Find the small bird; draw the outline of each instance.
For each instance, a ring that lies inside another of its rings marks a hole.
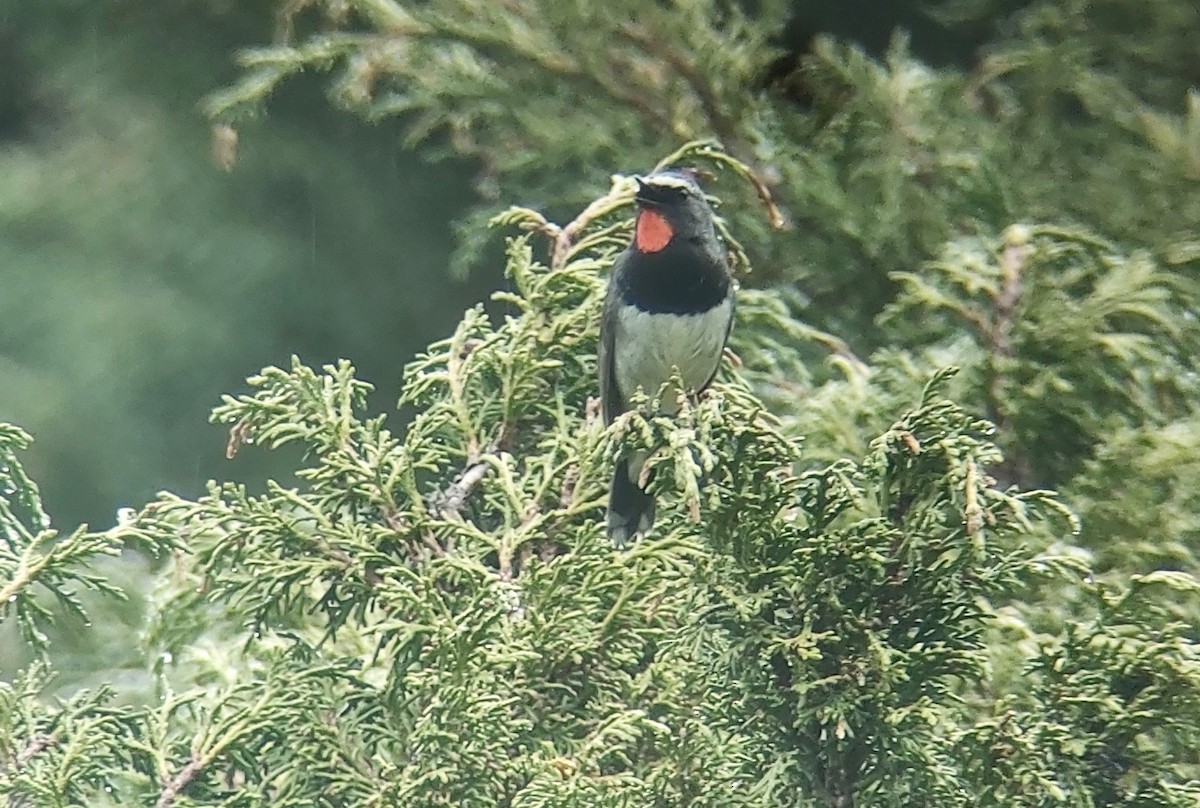
[[[734,319],[734,286],[727,252],[716,230],[713,212],[694,178],[681,171],[661,171],[637,180],[635,230],[630,246],[616,258],[609,281],[600,329],[599,372],[603,418],[607,425],[628,408],[629,399],[639,387],[654,396],[677,367],[687,394],[703,391],[715,376]],[[655,514],[654,498],[638,484],[645,455],[619,461],[611,483],[606,528],[613,545],[620,547],[651,528]],[[661,398],[662,411],[673,415],[678,409],[677,391],[668,390]]]

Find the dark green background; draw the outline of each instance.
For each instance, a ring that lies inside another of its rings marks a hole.
[[[272,104],[268,115],[242,132],[236,169],[224,174],[211,161],[208,125],[197,102],[234,74],[233,53],[271,30],[265,9],[238,11],[181,3],[71,3],[56,1],[10,5],[0,18],[0,417],[29,429],[37,441],[27,460],[59,524],[110,524],[119,505],[138,506],[163,488],[194,496],[209,477],[260,476],[262,456],[249,452],[232,465],[225,461],[223,432],[205,422],[220,394],[244,389],[243,378],[268,364],[286,364],[293,352],[312,364],[349,356],[379,388],[377,407],[386,411],[395,399],[399,370],[415,351],[442,333],[497,280],[483,273],[467,282],[449,280],[445,268],[452,239],[450,224],[472,194],[467,166],[444,163],[432,166],[398,147],[398,123],[372,126],[329,107],[316,77],[293,83]]]

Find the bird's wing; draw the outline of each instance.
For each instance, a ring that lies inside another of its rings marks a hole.
[[[615,376],[615,354],[614,345],[619,299],[617,288],[618,276],[626,258],[626,252],[617,257],[610,274],[601,322],[598,356],[598,369],[603,418],[605,423],[609,424],[626,409]]]
[[[730,309],[730,315],[727,323],[724,337],[722,343],[722,355],[727,344],[734,323],[736,312],[736,301],[735,286],[731,280],[729,291]],[[719,370],[722,356],[718,356],[717,361],[711,374],[702,386],[697,392],[706,389],[714,380]]]

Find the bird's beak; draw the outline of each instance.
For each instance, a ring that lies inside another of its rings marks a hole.
[[[637,202],[644,205],[653,205],[658,203],[650,196],[651,190],[644,181],[643,177],[634,177],[637,184],[637,190],[634,197]]]

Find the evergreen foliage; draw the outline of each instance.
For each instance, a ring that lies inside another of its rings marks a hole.
[[[926,66],[899,35],[881,57],[826,35],[791,62],[772,46],[789,10],[785,3],[573,4],[314,0],[282,4],[278,44],[244,53],[245,80],[209,100],[217,120],[237,124],[289,75],[335,68],[334,99],[373,118],[399,116],[426,151],[478,159],[484,195],[530,203],[499,213],[484,203],[463,225],[463,261],[502,232],[507,286],[406,367],[400,405],[414,420],[391,428],[350,362],[267,368],[212,415],[229,430],[228,456],[266,449],[300,458],[294,476],[262,487],[216,482],[198,499],[166,493],[111,531],[54,534],[20,461],[28,437],[12,427],[0,433],[4,491],[0,496],[0,618],[14,618],[38,648],[59,600],[72,612],[115,587],[89,565],[129,543],[164,555],[138,653],[154,677],[146,699],[106,686],[53,697],[53,671],[40,662],[0,689],[0,791],[13,805],[1000,806],[1194,806],[1200,799],[1200,659],[1198,286],[1197,106],[1190,1],[940,2],[935,11],[947,26],[994,20],[996,33],[970,72]],[[643,405],[606,429],[595,412],[595,337],[606,269],[629,236],[630,171],[653,166],[668,141],[713,136],[664,159],[711,167],[727,239],[753,288],[741,289],[733,356],[709,392],[667,420]],[[630,452],[649,452],[661,512],[653,535],[622,552],[607,546],[600,521],[611,463]],[[776,200],[790,229],[773,232],[762,198]]]
[[[499,5],[460,0],[405,4],[387,0],[280,3],[276,44],[242,52],[243,80],[208,99],[209,114],[235,122],[253,113],[282,81],[308,70],[333,71],[333,102],[376,120],[400,116],[412,145],[424,144],[430,156],[463,155],[478,160],[480,190],[564,213],[587,203],[610,170],[637,170],[658,161],[667,142],[712,136],[766,179],[793,226],[786,238],[769,232],[758,217],[732,214],[765,279],[785,279],[804,291],[799,312],[813,326],[847,334],[861,351],[885,344],[872,319],[896,292],[888,274],[911,269],[963,233],[988,237],[1015,222],[1082,223],[1099,236],[1178,258],[1196,255],[1200,126],[1194,36],[1200,13],[1190,0],[1071,0],[1014,4],[1001,0],[948,0],[931,6],[948,26],[991,22],[999,31],[972,72],[931,68],[913,55],[900,34],[880,61],[848,42],[821,35],[786,52],[779,37],[791,13],[803,16],[809,5],[774,1],[746,4],[693,0],[659,4],[621,0],[593,8],[544,0]],[[459,268],[478,256],[490,205],[463,222]],[[727,199],[734,212],[753,208],[743,192]]]
[[[127,538],[170,553],[145,646],[158,663],[157,698],[146,705],[119,706],[105,689],[48,706],[36,701],[47,674],[38,667],[3,691],[0,789],[14,804],[209,805],[832,806],[855,805],[1192,805],[1200,794],[1200,664],[1194,639],[1155,593],[1195,604],[1200,585],[1187,573],[1156,573],[1102,586],[1070,552],[1041,550],[1041,536],[1069,545],[1075,520],[1053,494],[996,484],[994,428],[947,397],[954,370],[934,372],[859,456],[815,463],[739,374],[727,368],[712,391],[671,419],[632,412],[605,430],[595,413],[593,376],[603,271],[628,235],[633,182],[618,175],[609,193],[561,228],[529,209],[511,209],[497,223],[526,231],[508,241],[509,315],[496,324],[478,308],[407,368],[401,403],[419,412],[402,437],[363,411],[368,390],[349,364],[268,368],[213,413],[231,428],[229,452],[300,446],[305,456],[295,486],[215,484],[197,501],[165,494],[111,533],[75,535],[62,545],[64,562]],[[655,535],[622,552],[609,547],[602,528],[603,485],[618,453],[652,450],[663,507]],[[63,587],[59,565],[27,565],[22,587]],[[10,552],[33,558],[40,538],[11,519]],[[26,510],[40,514],[35,488],[17,471],[10,477]],[[1039,610],[1070,588],[1078,602],[1049,620]],[[704,145],[676,156],[727,164]]]
[[[118,508],[143,503],[162,487],[197,496],[209,477],[227,474],[217,431],[203,423],[216,394],[266,364],[278,364],[295,352],[327,360],[347,354],[371,377],[397,376],[406,358],[455,323],[462,308],[492,286],[498,273],[472,287],[449,283],[428,268],[445,265],[452,220],[470,192],[452,166],[424,167],[416,156],[399,157],[395,131],[359,126],[298,83],[274,101],[272,115],[241,142],[235,171],[215,167],[209,147],[210,123],[196,110],[198,99],[231,71],[228,51],[258,35],[267,15],[243,3],[222,12],[182,0],[84,4],[69,0],[6,0],[0,7],[0,117],[11,97],[27,115],[0,122],[0,418],[20,425],[38,439],[26,459],[60,525],[109,524]],[[238,476],[260,478],[287,468],[260,456],[239,465]],[[413,198],[412,185],[439,187],[437,200]],[[411,295],[396,287],[401,276]]]
[[[479,159],[486,184],[553,209],[583,204],[604,171],[652,164],[665,137],[713,135],[768,183],[791,229],[770,232],[745,188],[723,189],[727,215],[759,271],[748,280],[771,291],[742,307],[737,339],[760,391],[824,461],[858,453],[939,366],[963,367],[954,397],[995,422],[1007,461],[997,472],[1004,481],[1065,489],[1081,511],[1099,508],[1114,533],[1087,519],[1083,540],[1103,570],[1128,560],[1128,571],[1149,571],[1163,564],[1194,571],[1197,534],[1177,507],[1200,482],[1189,462],[1159,464],[1151,486],[1144,476],[1170,423],[1175,446],[1190,444],[1195,415],[1198,287],[1200,125],[1194,36],[1200,13],[1190,0],[1081,0],[1014,4],[992,0],[946,0],[932,9],[947,29],[989,26],[995,32],[969,70],[932,69],[912,54],[901,34],[878,60],[852,44],[822,35],[784,55],[771,33],[814,10],[782,3],[754,4],[752,13],[705,0],[656,5],[616,3],[589,13],[535,0],[478,17],[475,3],[446,0],[411,6],[375,0],[363,4],[315,3],[280,7],[280,43],[245,54],[247,79],[210,99],[210,113],[235,121],[287,76],[311,67],[335,71],[334,100],[371,118],[401,116],[416,143],[445,132],[452,150]],[[464,260],[478,247],[486,208],[465,224]],[[1133,486],[1149,497],[1146,507],[1109,507]],[[423,70],[434,52],[451,63],[444,71]],[[1134,464],[1108,444],[1140,448]]]

